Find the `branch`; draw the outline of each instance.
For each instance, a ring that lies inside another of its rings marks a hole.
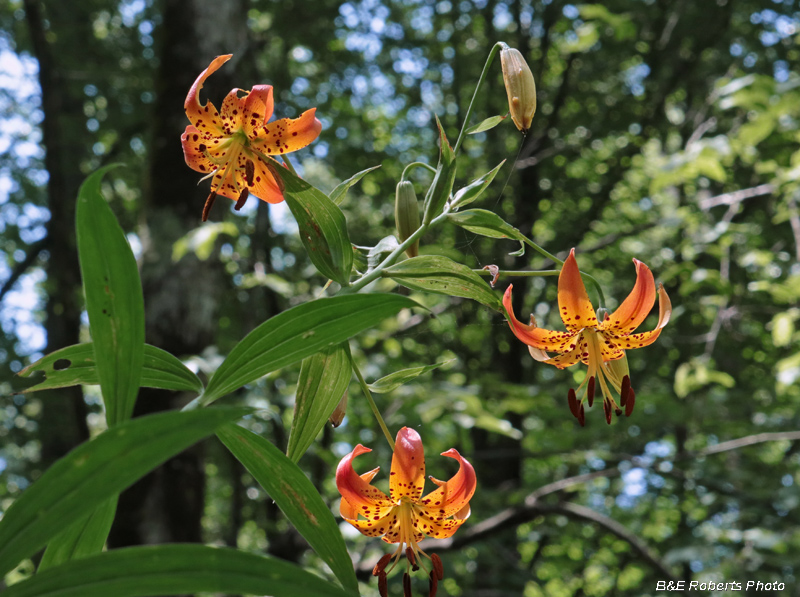
[[[791,431],[789,432],[767,432],[748,436],[728,441],[712,446],[706,448],[695,453],[691,457],[695,458],[733,450],[765,442],[786,440],[793,441],[800,441],[800,431]]]
[[[775,188],[772,184],[767,183],[753,187],[732,192],[701,200],[699,204],[701,210],[706,211],[714,207],[724,205],[736,205],[742,201],[753,197],[770,194],[774,192]]]
[[[31,245],[24,259],[14,267],[9,277],[0,289],[0,302],[5,296],[13,287],[18,280],[36,260],[48,244],[49,238],[45,237]]]

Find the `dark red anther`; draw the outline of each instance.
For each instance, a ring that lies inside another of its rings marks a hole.
[[[438,589],[438,579],[434,571],[431,572],[429,576],[430,580],[429,585],[429,597],[435,597]]]
[[[444,577],[443,565],[440,557],[436,554],[432,554],[431,558],[433,569],[437,576],[438,580],[442,580]]]
[[[392,557],[392,554],[386,554],[381,557],[375,566],[373,570],[373,576],[379,576],[384,570],[388,564]]]
[[[255,173],[255,169],[254,164],[252,160],[247,160],[245,163],[245,179],[248,186],[253,186],[254,177]]]
[[[574,389],[570,388],[568,392],[568,403],[570,410],[574,417],[579,418],[579,406]]]
[[[630,388],[627,402],[625,406],[625,412],[626,416],[630,416],[633,411],[635,402],[635,394],[634,389]]]
[[[249,189],[244,188],[240,194],[239,198],[236,203],[234,207],[235,210],[238,211],[244,206],[249,196]]]
[[[420,567],[417,565],[415,555],[412,547],[407,545],[406,552],[406,556],[408,561],[412,567],[412,571],[417,571]]]
[[[587,398],[589,407],[593,406],[594,395],[595,391],[595,375],[589,378],[587,386]]]
[[[207,221],[210,211],[214,203],[217,196],[216,192],[212,191],[209,195],[204,205],[202,216],[202,220],[203,222]]]
[[[585,427],[585,413],[583,405],[581,405],[580,408],[579,413],[578,420],[581,426],[581,427]]]
[[[622,380],[621,388],[620,393],[620,406],[625,407],[631,387],[631,384],[629,376],[625,375]]]
[[[612,409],[611,404],[608,400],[604,400],[603,404],[604,406],[605,417],[608,424],[612,423],[611,422],[612,414]]]
[[[403,578],[403,583],[404,597],[413,597],[411,587],[411,578],[408,572],[405,572]]]
[[[623,410],[620,408],[616,408],[615,411],[616,416],[618,417],[622,415],[623,414]]]
[[[385,572],[381,572],[378,576],[378,586],[380,597],[388,597],[388,588],[387,575]]]

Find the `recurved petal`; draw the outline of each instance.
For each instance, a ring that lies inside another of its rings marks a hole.
[[[474,470],[471,464],[461,456],[457,450],[451,449],[441,454],[459,461],[459,471],[448,482],[443,482],[432,479],[439,487],[433,491],[419,501],[419,506],[432,520],[448,518],[464,508],[472,497],[476,488],[476,478]]]
[[[634,331],[646,318],[655,302],[656,292],[653,275],[650,269],[641,261],[634,259],[637,276],[633,290],[617,309],[605,322],[601,322],[599,327],[613,332],[618,335],[627,335]]]
[[[263,128],[256,132],[256,137],[252,139],[253,145],[268,155],[278,155],[298,150],[306,146],[316,139],[321,131],[322,126],[320,121],[315,116],[316,107],[304,112],[298,119],[281,119],[269,123]]]
[[[194,125],[188,125],[181,137],[181,142],[186,163],[191,168],[196,171],[203,173],[209,173],[215,169],[213,164],[203,151],[207,144],[207,139],[208,135],[201,133]]]
[[[239,97],[239,89],[232,89],[226,96],[220,110],[220,117],[223,133],[229,136],[242,128],[244,107],[246,97]]]
[[[616,339],[620,349],[639,348],[652,344],[658,337],[662,329],[666,326],[670,319],[672,309],[670,300],[666,292],[661,284],[659,284],[658,292],[659,302],[659,317],[657,325],[654,330],[637,334],[632,334],[628,336],[623,336]]]
[[[432,516],[427,512],[419,512],[414,518],[414,525],[416,529],[433,538],[440,539],[451,537],[466,520],[470,514],[470,509],[468,504],[453,517],[447,520],[443,520],[437,516]]]
[[[415,501],[422,495],[425,479],[425,467],[424,450],[421,438],[415,430],[404,426],[398,433],[396,437],[390,477],[390,497],[395,502],[406,496]]]
[[[188,93],[184,105],[186,114],[192,124],[202,131],[217,134],[222,131],[219,115],[214,105],[209,102],[205,104],[200,104],[199,97],[199,93],[206,79],[215,72],[226,62],[233,56],[229,54],[217,56],[210,64],[197,78]]]
[[[569,351],[542,362],[553,365],[560,369],[569,367],[581,361],[588,363],[588,344],[583,334],[579,334],[572,345]]]
[[[521,323],[515,316],[512,304],[512,293],[513,285],[509,285],[504,294],[503,302],[507,315],[507,320],[512,331],[519,340],[528,345],[541,350],[561,353],[569,350],[570,341],[575,337],[575,332],[559,332]]]
[[[392,509],[386,514],[375,519],[365,520],[355,520],[345,519],[349,523],[363,534],[370,537],[377,537],[385,535],[387,533],[397,534],[396,530],[399,526],[396,510]],[[389,542],[397,542],[395,541],[386,541]]]
[[[558,299],[560,315],[567,329],[576,331],[586,327],[597,327],[597,321],[595,313],[582,280],[575,256],[574,247],[565,261],[560,273],[558,283]]]
[[[348,502],[346,499],[342,498],[340,504],[340,513],[343,518],[355,520],[358,519],[359,509]],[[380,469],[380,466],[370,471],[359,476],[367,483],[370,483]]]
[[[253,184],[250,188],[251,194],[266,202],[274,204],[282,202],[284,198],[281,188],[278,184],[268,165],[259,157],[253,156],[254,169]],[[283,167],[273,161],[272,168]]]
[[[386,509],[394,506],[385,494],[356,473],[352,465],[353,458],[372,451],[360,444],[355,447],[353,451],[341,460],[336,470],[336,481],[337,487],[342,496],[348,503],[351,508],[356,508],[365,518],[372,519],[376,516],[381,517],[385,515]],[[370,471],[370,475],[377,471]]]
[[[264,126],[272,115],[274,107],[273,92],[272,86],[268,85],[258,85],[253,87],[249,94],[244,101],[242,122],[246,133],[248,137],[253,137],[257,135],[257,130]]]

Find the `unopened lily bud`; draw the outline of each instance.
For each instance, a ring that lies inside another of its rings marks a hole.
[[[420,220],[419,207],[412,183],[408,181],[402,181],[397,184],[396,191],[395,218],[399,239],[401,243],[410,237],[420,226]],[[418,256],[419,243],[418,239],[406,249],[406,253],[410,258]]]
[[[536,108],[536,91],[534,79],[531,71],[522,55],[518,50],[503,44],[500,53],[503,76],[509,103],[509,109],[511,117],[518,130],[524,133],[529,130]]]
[[[348,399],[348,391],[345,392],[341,399],[332,413],[329,418],[329,423],[334,427],[338,427],[342,422],[345,417]]]

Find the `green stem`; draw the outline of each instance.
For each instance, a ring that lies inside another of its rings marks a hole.
[[[560,266],[563,266],[564,262],[538,245],[534,242],[526,237],[523,238],[525,243],[543,256],[549,259]]]
[[[407,174],[408,171],[416,167],[423,167],[435,174],[437,169],[428,164],[421,162],[414,162],[407,165],[404,169],[401,175],[401,182],[406,180]]]
[[[537,277],[556,276],[560,274],[560,270],[501,270],[496,274],[499,276],[528,277]],[[489,270],[483,269],[472,269],[473,272],[479,275],[486,276],[492,276],[493,274]]]
[[[457,154],[464,138],[473,109],[476,98],[486,78],[490,66],[498,50],[503,46],[503,42],[497,42],[493,47],[487,59],[474,92],[465,116],[459,136],[453,150],[455,155]]]
[[[351,354],[350,360],[351,360],[352,369],[356,376],[360,384],[362,390],[371,408],[374,415],[390,446],[393,452],[395,449],[395,444],[386,424],[380,413],[369,389]]]
[[[287,155],[281,155],[281,157],[284,162],[291,172],[297,177],[297,173],[291,161],[288,157]]]

